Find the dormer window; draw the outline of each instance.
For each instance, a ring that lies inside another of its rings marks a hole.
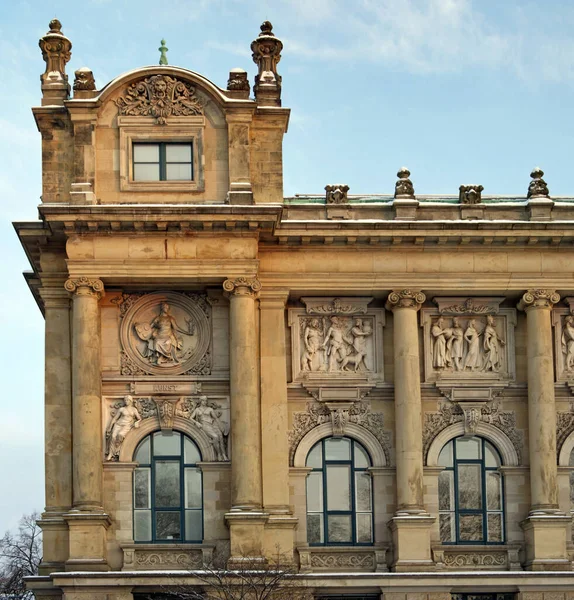
[[[193,181],[193,149],[192,142],[180,142],[140,143],[133,143],[133,181]]]

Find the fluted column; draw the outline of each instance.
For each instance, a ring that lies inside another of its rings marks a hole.
[[[517,307],[525,311],[527,316],[528,401],[529,445],[531,504],[529,517],[521,523],[525,536],[526,546],[525,567],[530,570],[559,569],[571,570],[572,564],[568,558],[567,537],[570,518],[559,511],[557,489],[556,417],[551,316],[552,308],[561,298],[555,290],[535,289],[526,291]]]
[[[40,291],[44,306],[45,326],[45,510],[39,523],[43,532],[43,558],[39,569],[43,574],[62,569],[68,557],[68,527],[62,515],[72,507],[72,404],[71,379],[70,301],[69,295],[62,287],[43,287]]]
[[[423,476],[422,435],[419,345],[417,313],[426,298],[421,291],[404,290],[390,293],[386,307],[394,313],[394,369],[396,442],[397,502],[397,513],[417,513],[424,512],[423,501]]]
[[[530,290],[523,295],[519,307],[527,313],[528,403],[530,475],[531,499],[531,513],[550,511],[554,512],[558,509],[557,486],[556,433],[556,415],[554,391],[554,377],[551,314],[553,305],[560,300],[560,296],[553,290]]]
[[[395,411],[395,427],[397,510],[389,525],[393,535],[393,557],[392,568],[396,571],[421,570],[435,568],[431,558],[430,537],[430,529],[435,519],[425,512],[423,496],[422,411],[420,385],[419,334],[417,313],[427,298],[421,291],[406,289],[391,292],[387,300],[387,309],[393,312],[394,373]]]
[[[258,364],[258,351],[255,301],[262,284],[256,279],[241,278],[225,280],[223,287],[230,301],[230,391],[232,470],[231,484],[232,510],[260,510],[262,506],[261,457],[261,441]]]
[[[73,506],[75,510],[97,512],[102,510],[102,477],[101,388],[100,357],[100,326],[99,301],[105,288],[101,280],[83,277],[66,280],[65,289],[73,294],[72,348],[73,438]]]

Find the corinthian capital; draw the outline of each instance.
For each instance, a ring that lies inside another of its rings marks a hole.
[[[518,305],[518,309],[527,311],[531,309],[551,309],[554,305],[560,301],[560,295],[555,290],[547,289],[531,289],[526,292],[521,299]]]
[[[80,295],[96,295],[98,299],[102,297],[104,290],[104,283],[99,279],[83,277],[71,278],[66,281],[64,285],[65,288],[68,292]]]
[[[397,308],[409,308],[418,311],[427,298],[424,293],[417,290],[405,289],[398,291],[392,291],[389,295],[386,304],[386,309],[392,311]]]
[[[223,289],[227,296],[240,295],[247,295],[256,297],[261,288],[261,282],[256,278],[237,277],[239,278],[225,280],[223,284]]]

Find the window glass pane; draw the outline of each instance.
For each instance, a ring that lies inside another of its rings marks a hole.
[[[139,468],[134,471],[134,509],[146,508],[150,508],[151,495],[150,493],[151,489],[150,482],[150,468]]]
[[[354,443],[354,464],[355,468],[366,468],[370,466],[370,460],[366,452],[358,443]]]
[[[173,461],[156,461],[155,466],[155,503],[156,507],[180,507],[180,467],[179,462]]]
[[[181,539],[181,533],[180,512],[156,512],[156,539],[169,540],[177,540]]]
[[[181,452],[180,439],[180,434],[176,432],[165,432],[163,431],[154,433],[154,456],[164,456],[169,455],[176,456],[180,456]]]
[[[440,538],[442,542],[452,542],[456,541],[455,534],[455,526],[454,513],[448,513],[446,514],[440,514],[439,517],[440,534]]]
[[[186,162],[190,163],[192,158],[191,153],[191,144],[166,144],[166,162]]]
[[[307,478],[307,510],[310,512],[323,510],[323,474],[320,472],[311,472]]]
[[[438,486],[439,504],[439,510],[455,510],[454,501],[454,472],[450,470],[445,470],[439,474]]]
[[[311,450],[307,455],[306,466],[311,467],[318,468],[322,468],[322,447],[321,443],[317,443]]]
[[[191,541],[202,541],[202,511],[198,510],[185,510],[185,530],[186,540]]]
[[[350,440],[346,438],[328,438],[325,442],[325,456],[326,460],[350,460]]]
[[[169,164],[169,162],[166,166],[166,180],[192,180],[192,173],[191,164]]]
[[[136,510],[134,513],[134,540],[140,542],[151,541],[151,511],[147,510]]]
[[[147,437],[140,443],[137,449],[134,457],[134,461],[143,464],[150,464],[150,439],[151,438]]]
[[[194,464],[201,461],[200,453],[195,443],[188,438],[184,436],[184,455],[186,464]]]
[[[351,495],[350,466],[344,465],[329,465],[327,468],[327,508],[329,511],[340,510],[351,510]]]
[[[372,543],[372,517],[370,513],[357,514],[357,543]]]
[[[483,518],[482,514],[478,515],[461,515],[459,517],[459,523],[460,541],[483,541],[483,534],[482,530],[483,522]]]
[[[500,466],[500,461],[497,453],[490,443],[485,442],[485,467],[496,467]]]
[[[456,438],[456,450],[457,460],[466,459],[481,459],[481,440],[478,438],[472,437],[474,438]]]
[[[499,473],[490,471],[486,471],[486,483],[487,505],[487,510],[502,510],[501,501],[501,477]]]
[[[185,508],[202,508],[202,488],[201,471],[196,468],[185,468]]]
[[[438,463],[439,466],[449,467],[453,467],[453,445],[452,441],[444,446],[439,454]]]
[[[138,164],[133,164],[133,171],[134,181],[160,181],[160,175],[159,164],[149,164],[142,163]]]
[[[493,513],[487,515],[488,533],[488,542],[503,542],[502,531],[502,515],[499,513]]]
[[[159,163],[159,144],[142,144],[135,143],[133,146],[133,159],[135,163],[142,162],[154,163]]]
[[[317,513],[313,514],[307,514],[307,540],[309,544],[323,543],[323,514]]]
[[[459,509],[465,510],[468,509],[474,509],[478,510],[482,509],[482,493],[481,468],[481,464],[458,464],[458,491]]]
[[[351,515],[328,515],[328,542],[333,543],[337,543],[352,542],[352,530]]]
[[[355,473],[356,511],[372,511],[371,501],[372,497],[371,490],[371,478],[370,474],[363,472]]]

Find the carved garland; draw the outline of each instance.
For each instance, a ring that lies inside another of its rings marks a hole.
[[[428,452],[433,441],[438,434],[452,424],[459,422],[465,422],[465,429],[472,434],[476,429],[477,423],[482,422],[488,423],[496,427],[510,439],[516,451],[520,462],[522,449],[522,433],[516,429],[516,414],[512,411],[502,411],[500,401],[494,400],[485,404],[480,408],[474,407],[464,412],[459,404],[447,400],[439,403],[439,412],[425,413],[423,431],[423,454],[426,464]]]
[[[119,115],[132,116],[149,116],[154,117],[158,125],[166,125],[168,117],[203,115],[204,109],[203,102],[198,98],[192,85],[177,78],[164,75],[155,75],[133,83],[127,88],[125,93],[116,100]]]
[[[306,412],[296,412],[294,416],[293,429],[288,433],[290,466],[293,466],[295,454],[299,444],[306,434],[321,424],[332,422],[334,435],[344,435],[346,423],[353,423],[361,426],[373,434],[380,444],[385,456],[386,463],[390,465],[390,437],[388,432],[384,430],[383,414],[371,412],[370,402],[362,400],[355,402],[348,408],[335,408],[331,410],[325,405],[315,400],[307,404]]]

